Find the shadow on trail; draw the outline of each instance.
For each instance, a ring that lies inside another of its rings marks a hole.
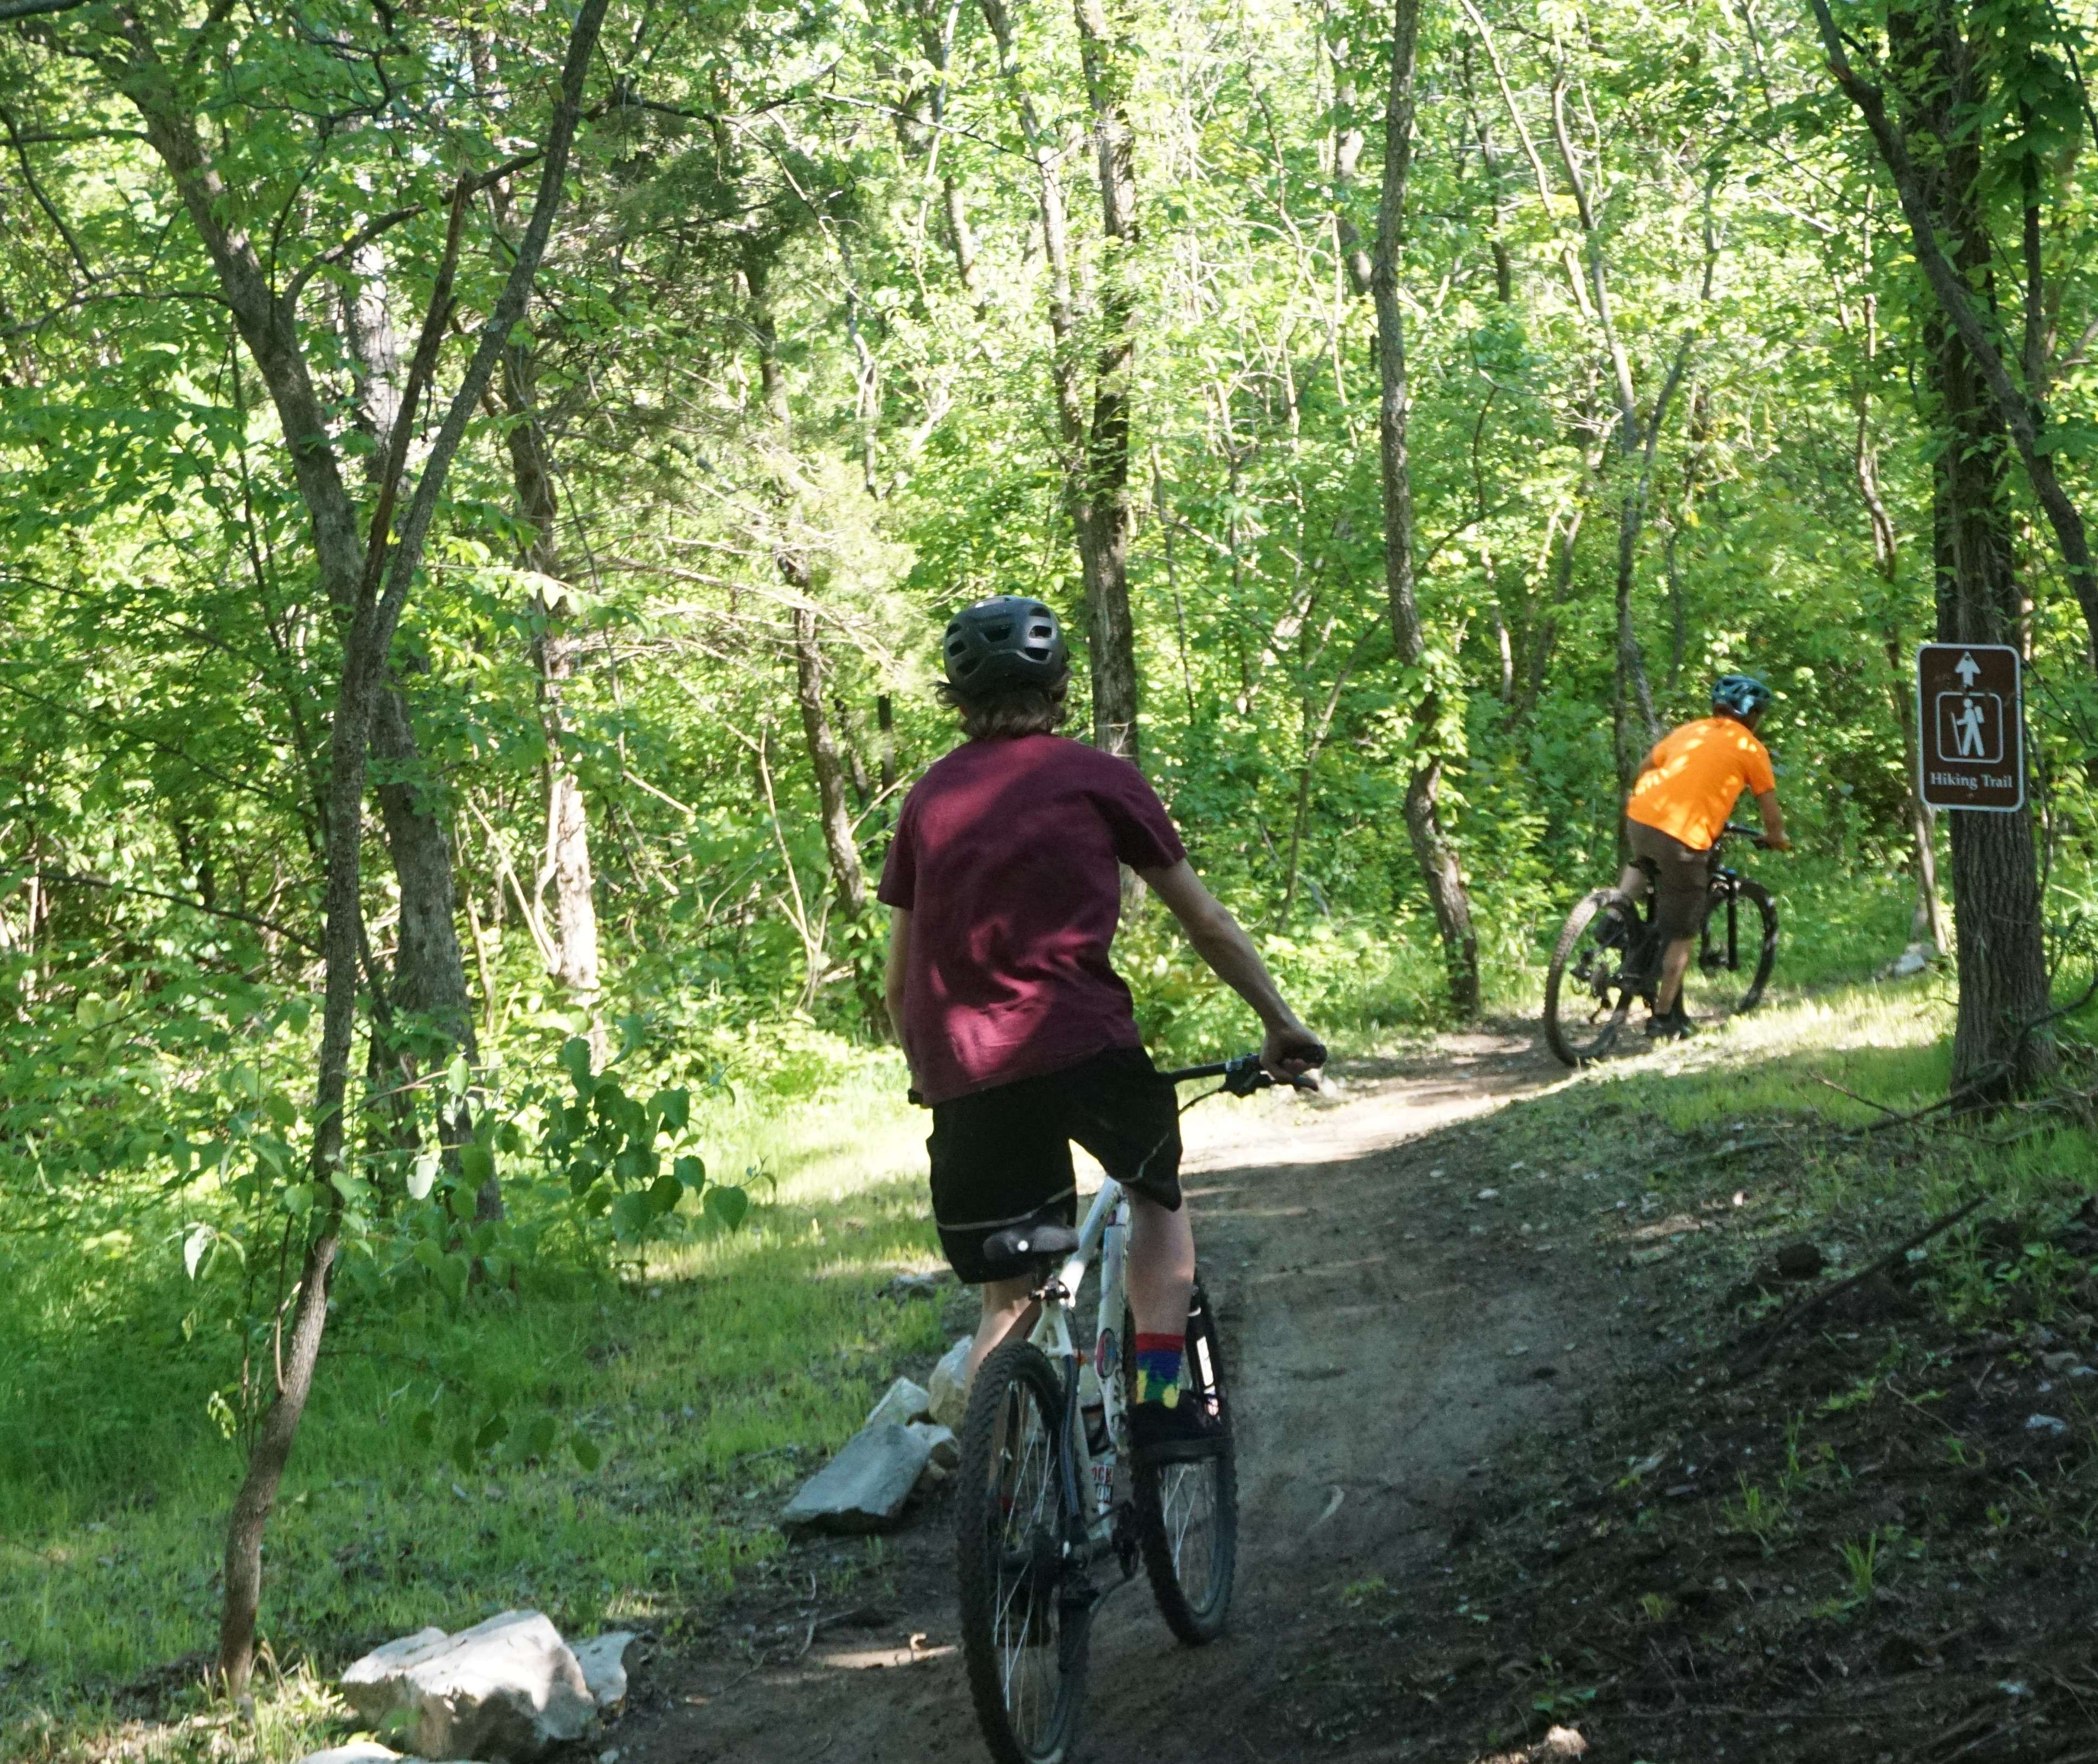
[[[1331,1608],[1356,1582],[1433,1576],[1439,1556],[1472,1525],[1485,1463],[1511,1439],[1550,1430],[1614,1364],[1597,1322],[1591,1279],[1555,1242],[1504,1243],[1504,1222],[1473,1197],[1496,1176],[1489,1142],[1468,1138],[1460,1125],[1565,1076],[1527,1038],[1490,1032],[1457,1038],[1437,1053],[1350,1071],[1339,1105],[1192,1116],[1187,1188],[1196,1211],[1205,1268],[1226,1333],[1240,1426],[1240,1566],[1231,1630],[1206,1650],[1175,1648],[1139,1581],[1110,1597],[1096,1621],[1087,1724],[1078,1757],[1102,1764],[1334,1757],[1335,1735],[1305,1725],[1306,1662],[1289,1642],[1307,1612]],[[793,1547],[773,1575],[776,1597],[697,1655],[661,1671],[658,1709],[630,1719],[619,1735],[625,1762],[822,1757],[874,1761],[982,1757],[957,1648],[950,1500],[934,1499],[906,1532],[878,1545],[877,1589],[824,1591],[858,1547],[823,1538]],[[823,1621],[858,1604],[864,1629]]]

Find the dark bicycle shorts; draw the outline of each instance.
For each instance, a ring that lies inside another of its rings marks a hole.
[[[1626,821],[1631,848],[1635,857],[1648,860],[1654,866],[1656,902],[1654,922],[1664,937],[1670,941],[1695,937],[1701,924],[1711,878],[1711,851],[1691,847],[1659,829],[1635,820]]]
[[[945,1255],[962,1282],[977,1284],[996,1277],[983,1260],[982,1243],[990,1234],[1019,1224],[1076,1223],[1076,1188],[1070,1146],[1076,1140],[1126,1187],[1176,1212],[1183,1204],[1178,1175],[1181,1152],[1176,1094],[1141,1049],[1116,1047],[1061,1070],[1023,1079],[933,1105],[933,1130],[928,1142],[933,1211]]]

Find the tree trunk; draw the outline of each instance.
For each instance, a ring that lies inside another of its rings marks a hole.
[[[283,1354],[281,1383],[251,1450],[248,1472],[237,1494],[229,1522],[223,1559],[223,1589],[218,1663],[229,1695],[244,1695],[250,1678],[261,1603],[262,1541],[310,1393],[326,1323],[328,1284],[340,1240],[331,1224],[314,1238],[305,1254],[287,1350]]]
[[[1945,213],[1938,199],[1949,175],[1943,168],[1919,165],[1909,151],[1907,137],[1919,127],[1935,137],[1941,151],[1957,151],[1981,169],[1975,132],[1988,124],[1974,86],[1975,52],[1964,40],[1949,0],[1932,0],[1932,10],[1895,10],[1889,18],[1890,65],[1900,87],[1903,116],[1890,116],[1883,89],[1860,77],[1852,65],[1826,0],[1811,0],[1825,51],[1837,82],[1865,120],[1909,222],[1915,255],[1947,326],[1960,339],[1977,390],[2017,450],[2034,494],[2048,520],[2095,650],[2098,652],[2098,573],[2082,512],[2059,480],[2053,441],[2048,434],[2043,362],[2028,358],[2028,383],[2021,389],[1982,314],[1994,299],[1976,286],[1977,250],[1985,267],[1990,247],[1977,198],[1964,192],[1957,196],[1979,237],[1949,254],[1940,235]],[[1906,46],[1929,38],[1952,59],[1935,66],[1907,60]],[[2036,203],[2028,192],[2028,264],[2038,281]],[[2035,284],[2027,292],[2028,326],[2039,309],[2041,289]]]
[[[400,893],[401,911],[392,1004],[424,1019],[421,1024],[477,1064],[478,1048],[456,925],[457,900],[450,821],[428,783],[404,696],[390,674],[375,702],[370,743],[372,784]],[[399,415],[401,368],[388,300],[384,256],[375,243],[364,247],[354,260],[358,276],[343,292],[343,336],[353,374],[353,422],[373,445],[366,457],[366,476],[376,485],[386,470],[385,450]],[[421,1064],[388,1024],[375,1022],[371,1033],[387,1088],[412,1083]],[[450,1155],[473,1136],[471,1100],[437,1092],[440,1142]],[[499,1179],[491,1174],[477,1193],[476,1215],[484,1220],[501,1218],[503,1211]],[[439,1070],[450,1063],[441,1046],[428,1064]]]
[[[1096,169],[1106,241],[1098,277],[1100,338],[1090,427],[1085,451],[1085,516],[1091,542],[1081,549],[1085,574],[1095,745],[1139,761],[1139,687],[1126,569],[1132,510],[1129,489],[1135,294],[1132,257],[1139,242],[1132,127],[1128,108],[1134,23],[1120,2],[1111,21],[1103,0],[1074,0],[1084,74],[1094,120]]]
[[[501,378],[504,404],[512,420],[507,437],[520,516],[533,531],[523,561],[542,580],[531,606],[537,630],[533,643],[545,742],[546,838],[539,881],[551,880],[555,897],[553,975],[590,1016],[594,1044],[602,1038],[595,1016],[600,987],[599,942],[586,805],[578,779],[565,753],[564,696],[574,673],[577,644],[566,628],[569,609],[557,535],[558,507],[546,439],[537,410],[529,342],[520,341],[506,352]]]
[[[368,549],[361,537],[298,334],[296,305],[275,291],[252,239],[233,217],[247,209],[246,194],[228,189],[155,45],[136,25],[119,41],[128,63],[113,70],[203,242],[236,326],[279,411],[298,485],[310,520],[323,588],[342,618],[344,652],[329,739],[323,948],[325,982],[309,1172],[321,1196],[316,1233],[306,1252],[283,1378],[252,1447],[227,1529],[218,1674],[230,1696],[244,1696],[252,1678],[261,1589],[262,1537],[306,1406],[327,1318],[327,1283],[338,1244],[351,1053],[355,1038],[362,953],[361,866],[369,739],[397,626],[450,468],[507,339],[523,318],[560,198],[586,78],[608,0],[583,0],[571,30],[531,218],[397,523],[394,498],[408,436],[397,426]],[[410,407],[431,372],[452,306],[458,242],[474,185],[463,178],[454,189],[445,253],[402,402]]]
[[[1412,550],[1413,516],[1407,447],[1409,401],[1398,274],[1414,113],[1413,82],[1420,0],[1396,0],[1384,170],[1372,285],[1376,315],[1380,375],[1380,432],[1386,581],[1395,648],[1402,668],[1418,667],[1426,647],[1416,601]],[[1477,948],[1468,895],[1454,847],[1440,823],[1437,804],[1445,762],[1442,729],[1445,712],[1438,691],[1430,682],[1414,709],[1414,748],[1404,809],[1411,842],[1433,908],[1444,949],[1451,1006],[1461,1019],[1476,1016],[1481,1002]]]
[[[869,1033],[881,1038],[886,1031],[886,1010],[867,934],[870,897],[848,799],[845,770],[823,697],[823,680],[817,616],[814,606],[803,598],[792,608],[792,640],[797,669],[797,700],[819,800],[819,815],[848,959],[853,967],[856,993]],[[811,586],[805,560],[783,546],[777,555],[781,576],[798,595],[806,596]]]
[[[1959,992],[1951,1069],[1952,1093],[1964,1108],[1989,1107],[2033,1090],[2054,1067],[2052,1041],[2038,1028],[2050,1004],[2033,829],[2030,814],[1953,811],[1951,832]],[[2006,497],[2008,450],[2004,422],[1960,327],[1935,318],[1926,327],[1926,374],[1944,441],[1935,468],[1934,520],[1939,641],[2014,643],[2021,603]],[[1974,59],[1949,8],[1935,0],[1925,9],[1896,11],[1890,19],[1890,65],[1902,79],[1911,125],[1934,136],[1938,165],[1918,189],[1934,240],[1942,236],[1963,279],[1979,286],[1990,273],[1990,245],[1979,207],[1980,157],[1974,135],[1963,125],[1976,103]]]

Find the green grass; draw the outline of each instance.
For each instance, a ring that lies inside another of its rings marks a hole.
[[[330,1705],[310,1682],[371,1643],[429,1622],[455,1628],[511,1605],[542,1608],[568,1634],[638,1618],[669,1631],[725,1586],[732,1571],[779,1547],[770,1522],[792,1482],[855,1428],[898,1362],[933,1356],[944,1344],[934,1305],[878,1296],[894,1272],[938,1265],[922,1196],[922,1116],[902,1105],[893,1059],[874,1060],[820,1102],[781,1110],[766,1098],[717,1102],[705,1125],[717,1168],[769,1174],[746,1228],[659,1249],[631,1279],[538,1275],[524,1292],[476,1292],[459,1306],[427,1295],[338,1317],[266,1551],[265,1632],[284,1675],[266,1684],[266,1716],[240,1744],[245,1756],[283,1757],[326,1728]],[[0,1318],[0,1755],[86,1757],[131,1681],[177,1661],[195,1678],[216,1633],[217,1550],[241,1459],[205,1411],[231,1359],[227,1344],[181,1337],[185,1279],[163,1221],[140,1214],[127,1248],[148,1276],[124,1304],[90,1278],[86,1303],[55,1309],[49,1285],[10,1288],[36,1314]],[[582,1426],[604,1450],[595,1474],[562,1451],[540,1462],[498,1450],[468,1474],[414,1434],[408,1420],[438,1390],[454,1401],[493,1383]]]

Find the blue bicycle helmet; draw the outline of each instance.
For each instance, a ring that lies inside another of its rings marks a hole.
[[[1016,688],[1031,687],[1052,691],[1062,684],[1069,672],[1069,651],[1056,615],[1043,603],[1030,597],[999,596],[969,606],[950,621],[942,641],[946,678],[955,692],[966,699],[979,699]]]
[[[1770,688],[1757,677],[1742,674],[1731,674],[1720,677],[1713,686],[1711,700],[1713,710],[1745,720],[1768,705],[1774,696]]]

